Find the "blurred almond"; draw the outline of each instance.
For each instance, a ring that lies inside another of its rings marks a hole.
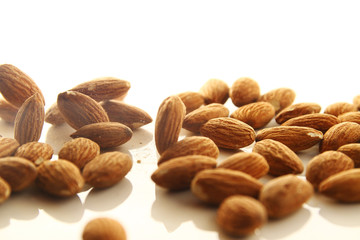
[[[353,99],[353,103],[358,109],[359,111],[360,109],[360,94],[358,95],[356,95]]]
[[[87,223],[86,224],[83,230],[82,235],[82,240],[125,240],[127,239],[126,234],[126,232],[122,224],[116,220],[111,218],[105,217],[99,217],[91,220]]]
[[[0,158],[3,157],[5,157],[13,155],[17,149],[20,145],[16,139],[4,137],[0,137]]]
[[[339,115],[338,118],[341,122],[354,122],[360,124],[360,111],[356,112],[350,112],[344,113]]]
[[[358,110],[355,105],[350,103],[344,102],[338,102],[331,104],[326,107],[324,111],[324,113],[330,114],[336,116],[338,116],[344,113],[349,112],[354,112],[358,111]]]
[[[303,103],[299,103],[293,104],[287,107],[278,113],[275,117],[275,119],[278,124],[282,124],[290,119],[308,114],[319,113],[321,109],[320,105],[316,103],[306,102],[301,102]]]
[[[11,194],[11,188],[9,184],[2,178],[0,176],[0,204],[7,200],[10,196]]]
[[[18,107],[16,107],[5,100],[4,99],[0,99],[0,118],[9,123],[13,124],[15,120],[17,112],[18,112]]]
[[[230,88],[230,90],[229,95],[234,105],[238,107],[254,102],[256,102],[260,96],[260,87],[258,83],[254,80],[252,78],[246,77],[241,77],[234,82]]]
[[[198,92],[186,91],[188,92],[184,92],[177,94],[183,102],[186,108],[186,113],[188,113],[200,107],[204,104],[204,100],[203,96],[199,93]]]
[[[58,108],[57,103],[53,103],[47,110],[46,108],[45,115],[45,122],[56,126],[65,123],[65,120],[62,115],[59,109]]]
[[[269,91],[259,97],[258,101],[263,101],[271,103],[275,109],[275,112],[278,113],[285,108],[289,106],[294,102],[296,95],[295,91],[289,88],[278,88]]]
[[[203,96],[205,104],[216,103],[224,104],[228,99],[229,97],[229,93],[230,89],[226,82],[222,80],[212,78],[214,79],[210,79],[204,83],[202,87],[200,88],[199,93]]]
[[[283,123],[282,126],[294,126],[309,127],[315,129],[324,133],[331,127],[341,122],[340,121],[336,116],[330,114],[320,113],[311,113],[313,114],[308,114],[292,118]]]
[[[354,163],[354,167],[356,168],[360,168],[360,143],[349,143],[351,144],[346,144],[341,146],[336,150],[345,154],[352,159]]]
[[[49,144],[41,142],[29,142],[20,146],[16,151],[14,155],[18,157],[22,157],[32,162],[36,165],[39,165],[42,161],[46,160],[50,160],[52,157],[54,152],[53,148]]]

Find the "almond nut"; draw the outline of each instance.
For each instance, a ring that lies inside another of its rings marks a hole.
[[[289,106],[294,102],[296,95],[295,91],[289,88],[278,88],[269,91],[259,97],[258,101],[263,101],[271,103],[274,107],[277,114],[278,113],[285,108]]]
[[[20,145],[15,139],[11,138],[4,137],[0,137],[0,158],[3,157],[5,157],[13,155],[17,149]]]
[[[228,99],[229,97],[229,91],[230,89],[226,82],[222,80],[218,79],[209,79],[209,80],[205,82],[201,88],[200,87],[199,93],[203,96],[205,104],[216,103],[224,104]]]
[[[36,165],[39,165],[42,161],[46,160],[50,160],[52,158],[54,151],[50,144],[39,142],[29,142],[20,146],[16,151],[14,155],[18,157],[22,157],[32,162]]]
[[[337,102],[332,104],[331,104],[326,107],[324,111],[324,113],[330,114],[336,116],[338,116],[344,113],[349,112],[354,112],[358,111],[356,106],[353,104],[345,102]]]
[[[341,122],[340,121],[336,116],[330,114],[320,113],[314,113],[312,114],[308,114],[292,118],[283,123],[282,126],[294,126],[309,127],[320,131],[324,133],[331,127]]]
[[[238,107],[254,102],[256,102],[260,96],[260,87],[258,83],[254,80],[248,77],[242,77],[238,79],[232,84],[232,85],[230,89],[229,95],[234,105]]]
[[[347,144],[343,145],[336,150],[345,154],[350,157],[353,161],[354,163],[354,167],[356,168],[360,168],[360,143],[349,143],[351,144]]]
[[[360,124],[360,113],[359,111],[357,112],[350,112],[344,113],[339,115],[338,118],[341,122],[354,122]]]
[[[82,235],[82,240],[125,240],[127,239],[125,230],[123,226],[117,220],[110,218],[104,217],[100,217],[91,220],[86,224],[83,230]]]
[[[56,126],[65,123],[65,120],[62,115],[57,105],[57,103],[53,103],[45,112],[45,122]]]
[[[278,124],[282,124],[290,119],[308,114],[319,113],[321,109],[320,105],[316,103],[306,102],[301,102],[303,103],[299,103],[291,105],[287,107],[281,111],[275,116],[275,120]]]
[[[0,176],[0,204],[7,200],[10,196],[11,192],[11,188],[9,184],[2,178]]]
[[[183,102],[186,108],[186,113],[188,113],[200,107],[204,104],[204,100],[203,96],[199,93],[198,92],[186,91],[188,92],[184,92],[177,94]]]

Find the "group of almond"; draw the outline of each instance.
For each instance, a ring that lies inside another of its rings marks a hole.
[[[341,202],[360,202],[360,95],[354,97],[353,103],[339,102],[329,105],[321,114],[321,105],[310,102],[294,103],[296,95],[292,89],[280,88],[261,94],[259,84],[251,78],[245,77],[237,79],[231,87],[220,79],[210,79],[196,92],[186,92],[166,98],[160,105],[155,122],[155,143],[159,156],[157,169],[152,173],[151,178],[158,186],[171,190],[189,190],[204,203],[217,207],[217,223],[226,233],[237,236],[242,236],[252,234],[270,219],[285,217],[301,208],[313,195],[315,191]],[[304,179],[298,176],[306,169],[297,153],[319,145],[318,154],[308,162]],[[228,158],[218,161],[219,153],[223,148],[235,151]],[[181,128],[189,130],[195,134],[179,140]],[[236,109],[231,114],[225,104],[230,98]],[[266,127],[273,118],[279,126]],[[261,181],[266,174],[271,180]]]

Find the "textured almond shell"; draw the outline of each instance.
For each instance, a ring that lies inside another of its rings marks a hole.
[[[20,146],[16,151],[14,155],[16,156],[25,158],[35,163],[36,164],[38,159],[41,158],[41,161],[45,160],[49,160],[52,158],[54,151],[50,144],[39,142],[29,142]]]
[[[301,102],[303,103],[299,103],[293,104],[285,108],[281,111],[275,116],[275,120],[278,124],[282,124],[290,119],[308,114],[319,113],[321,109],[320,105],[316,103],[306,102]]]
[[[260,87],[258,83],[253,79],[248,77],[241,77],[234,81],[232,85],[229,90],[229,96],[231,99],[233,104],[238,107],[254,102],[256,102],[260,96]]]
[[[55,101],[47,110],[46,108],[45,115],[45,122],[56,126],[65,123],[65,120],[62,115],[58,107],[56,102]]]
[[[199,91],[199,93],[203,96],[205,104],[216,103],[224,104],[228,99],[229,97],[229,93],[230,89],[226,82],[222,80],[218,79],[209,79],[209,80],[205,82],[202,86]]]
[[[184,92],[177,94],[183,102],[186,108],[186,113],[188,113],[200,107],[204,104],[204,100],[203,96],[199,93],[198,92],[186,91],[188,92]]]
[[[356,112],[350,112],[344,113],[338,116],[338,119],[342,122],[354,122],[360,124],[360,111]]]
[[[263,101],[271,103],[274,106],[276,113],[280,112],[280,111],[289,106],[294,102],[296,95],[295,91],[289,88],[278,88],[269,91],[259,97],[258,101]]]
[[[349,143],[351,144],[347,144],[343,145],[336,150],[345,154],[351,158],[354,162],[354,167],[356,168],[360,168],[360,143]]]
[[[349,112],[354,112],[358,111],[357,107],[353,104],[345,102],[337,102],[332,104],[331,104],[327,106],[324,110],[324,113],[330,114],[336,116],[338,116],[344,113]]]
[[[20,145],[17,141],[16,139],[4,137],[0,137],[0,158],[3,157],[5,157],[13,155]]]
[[[341,122],[340,121],[336,116],[330,114],[320,113],[314,113],[312,114],[308,114],[292,118],[283,123],[282,126],[294,126],[309,127],[320,131],[324,133],[331,127]]]

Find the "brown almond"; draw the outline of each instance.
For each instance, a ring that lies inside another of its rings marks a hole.
[[[200,130],[201,126],[209,120],[214,118],[223,117],[228,117],[229,115],[229,109],[222,104],[216,103],[213,103],[206,105],[199,108],[187,114],[186,115],[184,119],[182,127],[187,130],[197,133],[201,131]]]
[[[87,183],[96,188],[106,188],[114,185],[122,180],[128,173],[131,169],[133,164],[131,157],[127,154],[119,152],[107,152],[99,155],[85,165],[82,173],[84,178]]]
[[[341,122],[354,122],[360,124],[360,111],[356,112],[350,112],[344,113],[339,115],[338,118]]]
[[[324,113],[330,114],[336,116],[338,116],[344,113],[349,112],[354,112],[358,111],[356,106],[353,104],[345,102],[337,102],[332,104],[331,104],[326,107],[324,111]]]
[[[162,164],[152,173],[151,178],[158,186],[171,190],[180,190],[189,189],[192,180],[197,173],[203,170],[215,168],[217,163],[215,158],[210,157],[202,155],[189,155],[185,156],[182,156],[170,159]]]
[[[102,122],[96,123],[86,125],[78,129],[70,135],[72,138],[76,138],[80,137],[87,138],[93,141],[98,144],[102,148],[110,148],[119,146],[129,141],[132,137],[133,133],[131,129],[125,125],[117,122]]]
[[[40,99],[45,105],[44,97],[39,88],[36,84],[28,75],[23,72],[18,68],[10,64],[2,64],[0,67],[0,91],[3,97],[11,104],[19,108],[22,106],[25,101],[36,93],[38,93]]]
[[[230,116],[231,117],[237,119],[246,123],[255,129],[258,129],[264,127],[272,120],[275,115],[275,110],[273,106],[269,103],[267,102],[257,102],[253,103],[250,103],[246,105],[240,107],[235,110]]]
[[[229,95],[234,105],[238,107],[254,102],[256,102],[260,96],[260,87],[258,83],[254,79],[247,77],[242,77],[235,80],[235,81],[230,88],[230,90]]]
[[[20,145],[17,141],[16,139],[4,137],[0,137],[0,158],[3,157],[5,157],[13,155],[17,149]]]
[[[353,99],[353,104],[358,108],[356,109],[360,110],[360,94],[358,95],[356,95]]]
[[[59,94],[57,100],[57,104],[58,108],[62,115],[64,119],[72,128],[77,129],[81,128],[83,126],[93,123],[106,122],[110,122],[106,112],[99,103],[90,97],[86,95],[79,92],[73,91],[67,91]]]
[[[214,169],[208,169],[198,172],[195,176],[191,183],[191,190],[194,195],[202,201],[206,203],[211,204],[217,205],[221,203],[224,199],[232,195],[237,195],[237,194],[250,196],[256,198],[257,198],[260,191],[263,185],[260,181],[246,173],[235,170],[219,168]]]
[[[204,104],[204,100],[203,96],[199,93],[197,92],[187,91],[185,92],[184,92],[177,94],[183,102],[186,108],[186,113],[188,113],[200,107]]]
[[[40,139],[44,123],[45,113],[43,99],[42,101],[40,93],[35,93],[35,94],[27,99],[19,109],[15,119],[14,126],[14,137],[19,143],[21,145],[28,142],[37,141]]]
[[[229,97],[229,93],[230,89],[226,82],[222,80],[212,78],[214,79],[210,79],[204,83],[202,87],[200,88],[199,93],[203,96],[205,104],[216,103],[224,104],[228,99]]]
[[[2,178],[0,176],[0,204],[7,200],[10,196],[11,192],[11,188],[9,184]]]
[[[62,115],[59,109],[58,108],[57,104],[55,101],[47,110],[46,108],[45,115],[45,122],[56,126],[65,123],[65,120]]]
[[[280,142],[284,144],[288,147],[295,152],[305,150],[319,143],[323,138],[323,133],[315,129],[309,127],[291,126],[275,126],[277,127],[266,128],[258,131],[256,137],[256,141],[260,141],[266,139],[272,139]]]
[[[255,132],[253,128],[247,124],[239,120],[233,118],[227,117],[223,117],[217,118],[212,119],[207,122],[201,127],[200,132],[203,136],[208,137],[219,147],[229,149],[237,149],[248,146],[254,142],[255,138]]]
[[[254,147],[253,147],[252,151],[261,155],[265,158],[268,163],[269,167],[269,174],[274,176],[278,176],[288,174],[298,174],[303,172],[304,168],[303,162],[301,160],[292,150],[281,142],[270,139],[266,139],[255,143]]]
[[[206,137],[200,136],[191,136],[183,139],[175,143],[163,152],[158,160],[158,165],[168,160],[173,158],[178,157],[189,155],[201,155],[211,157],[216,159],[219,155],[219,150],[216,144],[210,139]]]
[[[354,168],[354,163],[351,158],[343,153],[335,151],[326,151],[312,158],[307,165],[306,170],[306,179],[313,185],[316,190],[322,181],[330,176],[335,174],[341,171]]]
[[[292,104],[281,111],[275,116],[275,120],[278,124],[282,124],[290,119],[308,114],[319,113],[321,109],[320,105],[316,103],[306,102],[304,102],[300,103]]]
[[[341,202],[352,203],[356,202],[360,202],[360,168],[351,169],[340,172],[329,177],[320,183],[319,187],[319,192],[331,198]]]
[[[49,144],[41,142],[29,142],[20,146],[16,151],[14,155],[18,157],[22,157],[32,162],[36,165],[39,165],[42,161],[46,160],[50,160],[52,157],[54,152],[53,148]]]
[[[18,107],[16,107],[5,100],[4,99],[0,99],[0,118],[9,123],[13,124],[15,120],[17,112],[18,112]]]
[[[345,154],[350,157],[353,161],[354,163],[354,167],[356,168],[360,168],[360,143],[349,143],[351,144],[347,144],[343,145],[336,150]]]
[[[122,224],[116,220],[111,218],[105,217],[99,217],[91,220],[86,224],[83,230],[82,235],[82,240],[125,240],[127,239],[126,234],[126,232]]]
[[[292,174],[282,176],[278,177],[271,180],[264,185],[260,192],[259,198],[260,202],[264,205],[270,218],[280,218],[285,217],[297,211],[312,197],[314,192],[311,184],[305,180],[303,180],[296,176]]]
[[[283,123],[282,126],[294,126],[309,127],[320,131],[324,133],[331,127],[339,123],[341,123],[340,122],[339,118],[335,116],[330,114],[320,113],[314,113],[312,114],[308,114],[292,118]]]
[[[343,122],[333,126],[324,134],[322,142],[320,144],[320,152],[322,152],[330,150],[336,150],[343,145],[351,143],[356,143],[360,141],[360,125],[356,123],[352,122]]]
[[[161,154],[169,147],[173,144],[177,142],[179,137],[183,122],[186,112],[186,108],[181,99],[177,96],[173,95],[174,96],[167,97],[160,105],[157,114],[155,124],[155,130],[154,135],[156,148],[159,154]]]
[[[275,108],[275,112],[278,113],[285,108],[289,106],[294,102],[296,95],[295,91],[289,88],[278,88],[269,91],[259,97],[258,101],[263,101],[271,103],[274,107]]]

